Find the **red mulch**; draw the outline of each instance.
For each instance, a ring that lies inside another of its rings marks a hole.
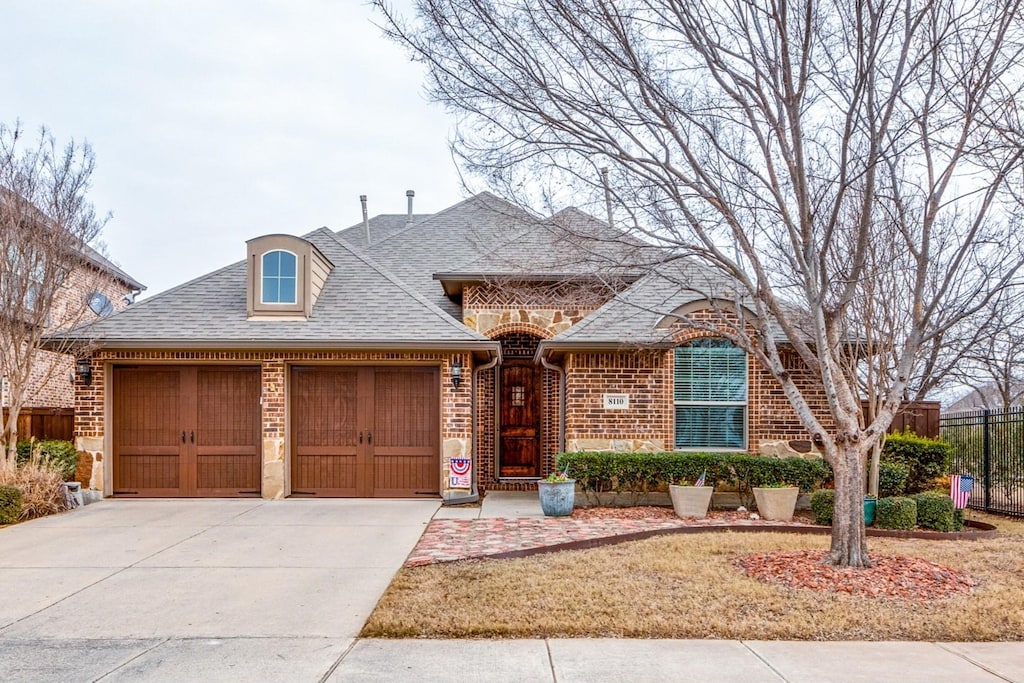
[[[953,597],[958,594],[968,593],[978,583],[967,573],[921,559],[909,557],[872,555],[873,568],[866,569],[837,568],[822,563],[826,553],[819,551],[779,551],[742,557],[735,562],[747,575],[768,583],[825,592],[841,593],[866,597],[876,597],[923,602]]]

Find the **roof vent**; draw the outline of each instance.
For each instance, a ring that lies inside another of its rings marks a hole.
[[[416,193],[412,190],[407,190],[406,194],[408,202],[407,215],[407,219],[406,223],[407,227],[413,224],[413,199]]]
[[[367,205],[367,195],[360,195],[360,199],[362,210],[362,216],[367,246],[369,246],[371,242],[371,238]]]

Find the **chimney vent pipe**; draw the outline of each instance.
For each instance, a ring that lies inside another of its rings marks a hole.
[[[408,200],[407,219],[407,226],[413,224],[413,199],[416,193],[412,190],[407,190],[406,195]]]
[[[601,170],[602,183],[604,188],[607,220],[609,227],[614,227],[612,208],[612,200],[609,179],[609,171],[608,167],[602,167]]]
[[[360,195],[360,199],[362,210],[362,216],[367,246],[370,246],[371,239],[367,205],[367,195]]]

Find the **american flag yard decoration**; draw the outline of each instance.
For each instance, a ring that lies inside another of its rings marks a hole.
[[[702,487],[705,485],[706,477],[706,468],[704,471],[696,481],[694,485],[697,487]]]
[[[950,494],[956,509],[966,509],[974,484],[974,477],[970,475],[952,475],[951,482]]]

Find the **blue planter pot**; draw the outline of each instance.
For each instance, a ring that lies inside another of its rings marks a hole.
[[[570,516],[574,507],[575,479],[562,482],[538,482],[538,490],[542,511],[547,516]]]

